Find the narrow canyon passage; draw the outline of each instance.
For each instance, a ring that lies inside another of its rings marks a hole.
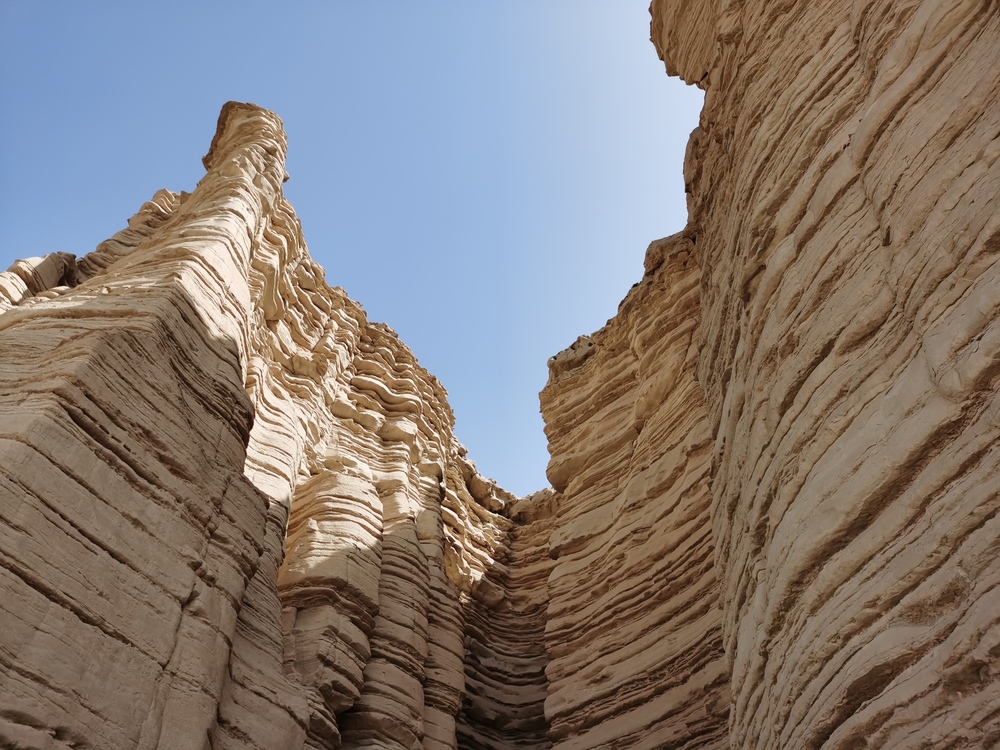
[[[552,357],[541,403],[550,453],[549,488],[518,498],[482,475],[457,438],[445,391],[389,326],[372,322],[309,256],[299,221],[284,195],[286,135],[278,115],[251,104],[225,104],[197,187],[190,193],[157,192],[118,234],[81,259],[62,252],[17,262],[0,280],[0,746],[16,748],[491,748],[990,748],[1000,743],[1000,461],[1000,15],[995,1],[872,0],[791,5],[654,0],[651,33],[668,71],[706,90],[705,109],[689,143],[684,175],[690,216],[684,231],[649,244],[643,274],[607,325]]]

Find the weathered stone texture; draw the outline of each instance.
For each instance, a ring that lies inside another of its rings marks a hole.
[[[691,232],[702,271],[702,348],[698,371],[715,440],[712,474],[714,536],[723,591],[725,648],[732,665],[731,739],[733,748],[990,747],[1000,741],[1000,672],[998,381],[1000,370],[1000,15],[996,2],[952,0],[701,3],[697,14],[685,2],[655,0],[653,36],[669,68],[706,88],[705,109],[688,151],[687,170]]]
[[[547,737],[548,724],[544,711],[547,686],[546,667],[548,663],[545,638],[549,575],[553,564],[549,554],[548,540],[554,520],[552,490],[544,490],[515,502],[510,508],[511,525],[503,564],[494,566],[487,579],[494,587],[490,595],[470,602],[466,609],[466,697],[458,728],[459,746],[471,750],[498,750],[521,747],[543,750],[552,746]]]
[[[271,188],[281,183],[280,166],[267,169],[257,157],[255,141],[231,145],[233,159],[247,162],[229,178],[202,182],[196,204],[218,215],[210,225],[203,212],[185,216],[179,199],[160,201],[176,214],[170,234],[149,234],[103,274],[71,289],[67,283],[23,300],[0,315],[0,496],[2,503],[3,636],[0,642],[0,735],[5,743],[29,746],[150,747],[200,747],[216,721],[218,697],[227,679],[227,664],[247,586],[260,564],[268,501],[242,474],[254,406],[244,390],[240,363],[245,358],[249,295],[240,293],[241,268]],[[144,209],[127,240],[138,240],[162,206]],[[263,187],[250,184],[257,172]]]
[[[308,258],[298,222],[282,194],[285,140],[279,119],[252,105],[228,104],[205,164],[208,173],[191,195],[161,191],[117,235],[81,261],[60,254],[20,262],[1,278],[5,309],[0,320],[0,479],[4,632],[0,636],[0,744],[31,747],[85,746],[106,748],[453,747],[465,688],[465,616],[487,617],[517,593],[497,570],[509,547],[511,496],[479,475],[452,434],[453,418],[443,389],[387,327],[369,323],[358,305],[324,283],[322,270]],[[518,660],[523,647],[536,672],[531,695],[535,734],[543,733],[544,649],[515,639],[504,658]],[[532,581],[536,623],[544,610],[544,564]]]
[[[0,747],[58,749],[482,748],[925,749],[1000,747],[1000,10],[995,0],[820,0],[814,3],[653,0],[651,33],[668,70],[705,89],[707,103],[686,155],[689,226],[648,248],[644,275],[604,328],[553,357],[541,402],[550,444],[549,489],[517,499],[481,476],[456,439],[445,391],[387,326],[375,324],[310,260],[295,214],[283,196],[285,137],[278,117],[251,104],[226,104],[199,183],[191,194],[160,191],[114,237],[80,260],[62,252],[17,262],[0,280]]]
[[[557,493],[558,511],[549,547],[555,562],[550,578],[546,645],[549,655],[547,713],[555,748],[725,748],[729,699],[709,510],[708,466],[712,448],[705,406],[695,375],[699,334],[699,272],[689,237],[677,236],[653,243],[647,252],[645,277],[627,296],[609,325],[549,360],[550,378],[541,398],[552,457],[547,474]]]

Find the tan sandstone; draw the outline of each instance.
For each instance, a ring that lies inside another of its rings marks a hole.
[[[690,220],[683,232],[650,244],[641,278],[606,326],[553,357],[541,402],[549,442],[551,487],[518,499],[481,475],[456,439],[444,389],[387,325],[373,323],[310,259],[298,220],[282,193],[286,139],[278,117],[252,104],[226,104],[199,183],[191,194],[159,191],[119,233],[82,258],[59,252],[16,262],[0,279],[0,747],[132,749],[535,748],[931,749],[1000,747],[1000,9],[995,0],[823,0],[813,3],[653,0],[651,34],[668,72],[706,89],[706,104],[684,164]]]
[[[307,255],[298,221],[282,194],[285,137],[277,117],[252,105],[226,105],[200,183],[192,194],[157,193],[120,233],[78,262],[65,254],[19,262],[2,279],[6,305],[0,325],[0,479],[4,632],[0,638],[0,745],[115,748],[454,747],[466,692],[466,619],[527,608],[539,593],[512,600],[504,564],[512,531],[508,508],[531,509],[479,475],[452,434],[453,417],[442,388],[386,326],[369,323],[361,308],[323,280],[323,272]],[[536,647],[516,638],[513,661],[525,647],[538,687],[527,692],[541,722],[544,657],[539,626]],[[506,681],[503,656],[490,660],[493,681]],[[545,566],[526,585],[544,593]],[[480,703],[504,704],[490,697],[469,699],[470,715]]]
[[[669,71],[706,88],[705,108],[688,150],[689,225],[702,271],[702,340],[698,372],[715,444],[712,462],[713,534],[722,589],[724,645],[732,671],[731,747],[736,748],[903,748],[993,747],[1000,742],[1000,469],[1000,209],[1000,6],[978,0],[868,0],[791,3],[655,0],[652,34]]]

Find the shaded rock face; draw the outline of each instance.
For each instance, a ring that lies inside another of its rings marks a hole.
[[[455,437],[445,391],[387,326],[373,323],[309,258],[295,214],[283,196],[285,137],[278,117],[251,104],[226,104],[205,163],[206,175],[191,194],[157,193],[121,232],[81,259],[62,253],[17,262],[0,281],[0,746],[18,748],[790,748],[940,748],[1000,746],[1000,388],[1000,9],[995,2],[935,0],[786,3],[654,0],[652,32],[668,71],[706,89],[706,105],[684,166],[691,218],[685,231],[650,245],[643,275],[607,326],[553,357],[541,401],[550,448],[549,489],[517,499],[481,476]]]

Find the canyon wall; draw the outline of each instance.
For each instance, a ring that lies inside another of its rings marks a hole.
[[[697,379],[703,389],[714,446],[711,469],[713,535],[723,610],[723,642],[732,672],[732,748],[895,748],[995,747],[1000,741],[1000,387],[1000,5],[980,0],[823,0],[807,3],[654,1],[652,35],[669,71],[706,89],[704,112],[688,149],[689,231],[702,272],[701,337]]]
[[[0,645],[0,745],[5,747],[186,748],[454,747],[457,733],[489,735],[484,744],[544,736],[544,542],[549,492],[519,501],[480,475],[452,435],[453,417],[440,383],[423,369],[388,327],[368,322],[360,306],[324,282],[323,271],[309,259],[297,219],[282,195],[285,137],[278,117],[254,106],[230,103],[223,109],[202,180],[192,194],[157,193],[117,235],[80,260],[60,254],[19,262],[0,278],[0,574],[3,588]],[[534,630],[494,624],[520,618],[535,623]]]
[[[253,105],[227,103],[205,162],[206,174],[191,194],[160,191],[112,238],[81,259],[59,253],[17,262],[0,280],[0,746],[16,748],[573,748],[940,748],[1000,746],[1000,215],[1000,10],[993,0],[824,0],[814,3],[653,0],[651,33],[668,72],[706,89],[706,105],[685,162],[689,226],[649,246],[643,275],[606,326],[553,357],[541,401],[551,455],[548,489],[517,499],[480,474],[456,439],[444,389],[387,326],[374,323],[310,260],[298,221],[283,195],[285,139],[279,118]]]
[[[549,656],[547,714],[556,748],[726,748],[729,676],[722,648],[722,625],[709,510],[711,502],[708,475],[712,446],[705,403],[695,378],[699,339],[700,274],[690,237],[680,235],[653,243],[646,254],[644,278],[631,291],[608,326],[549,360],[550,379],[541,397],[551,455],[548,474],[556,493],[557,514],[550,540],[550,555],[555,559],[548,586],[549,602],[545,641]]]

